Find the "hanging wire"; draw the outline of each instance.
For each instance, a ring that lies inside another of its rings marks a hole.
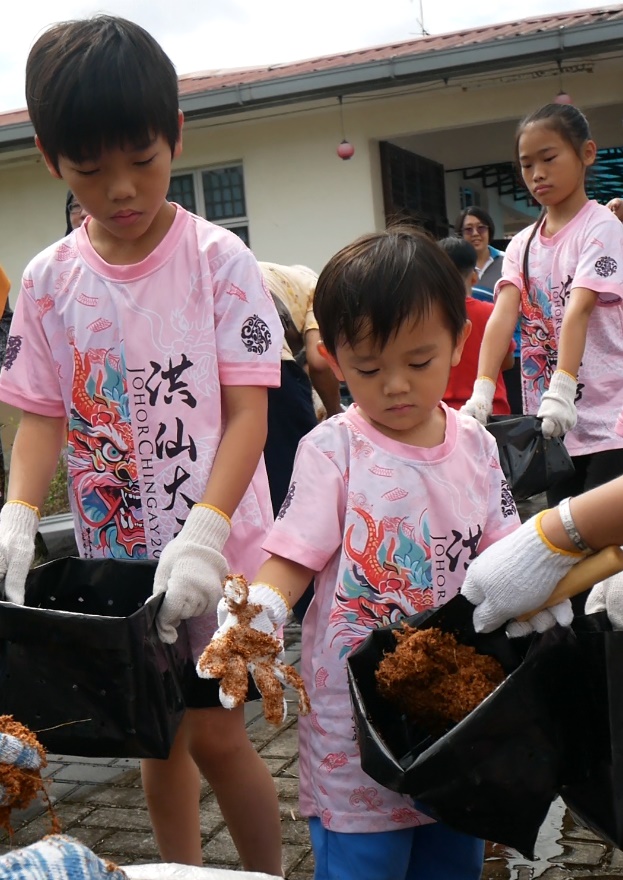
[[[340,116],[341,130],[342,136],[342,140],[346,140],[345,134],[345,130],[343,110],[343,96],[338,96]]]

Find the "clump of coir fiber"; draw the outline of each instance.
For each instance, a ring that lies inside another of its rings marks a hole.
[[[398,645],[394,652],[385,655],[376,672],[377,685],[381,694],[400,708],[409,719],[434,735],[439,735],[469,714],[506,677],[502,667],[495,658],[477,653],[473,648],[458,643],[454,635],[432,628],[424,630],[405,628],[394,632]]]
[[[20,768],[10,764],[0,763],[0,788],[4,790],[4,796],[0,805],[0,827],[12,834],[10,816],[12,811],[26,809],[35,798],[40,790],[47,802],[53,832],[59,831],[59,824],[48,798],[44,780],[41,775],[41,770],[47,765],[46,754],[44,749],[32,731],[16,720],[10,715],[0,715],[0,732],[12,735],[21,740],[25,745],[33,747],[39,754],[41,758],[41,768],[35,769]]]

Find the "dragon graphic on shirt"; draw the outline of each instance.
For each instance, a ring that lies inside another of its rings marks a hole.
[[[147,558],[146,545],[136,460],[123,362],[103,350],[89,350],[82,355],[74,348],[74,372],[72,402],[68,430],[68,470],[70,477],[70,489],[73,493],[83,531],[89,534],[90,548],[86,548],[87,555],[100,555],[116,558]]]
[[[339,655],[344,656],[372,630],[432,607],[434,603],[430,541],[430,533],[426,514],[421,518],[421,533],[418,538],[414,528],[403,519],[393,529],[384,521],[378,522],[362,507],[353,507],[352,511],[362,519],[366,528],[366,541],[360,550],[353,545],[354,522],[347,527],[344,540],[344,552],[351,564],[344,570],[342,580],[338,584],[335,601],[330,620],[335,630],[335,637],[344,643]]]
[[[532,393],[538,395],[539,399],[548,387],[557,361],[557,342],[552,314],[552,302],[547,292],[534,281],[531,285],[531,293],[526,293],[525,285],[521,295],[522,301],[522,335],[521,339],[522,371],[524,380],[531,388]]]

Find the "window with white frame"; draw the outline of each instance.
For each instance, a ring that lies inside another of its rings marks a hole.
[[[243,168],[240,163],[216,168],[199,169],[172,176],[167,198],[178,203],[191,212],[205,217],[209,220],[232,230],[249,246],[249,230],[245,198]]]

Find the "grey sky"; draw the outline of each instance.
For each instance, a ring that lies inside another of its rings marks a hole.
[[[139,23],[159,40],[175,64],[179,74],[292,61],[418,37],[420,33],[420,0],[318,0],[304,4],[295,0],[193,0],[106,0],[100,3],[89,0],[25,0],[11,5],[5,13],[2,52],[0,58],[0,112],[25,107],[23,80],[27,53],[38,34],[51,22],[103,12],[122,15]],[[437,34],[521,17],[600,6],[585,0],[528,0],[510,7],[506,4],[467,3],[463,0],[422,0],[424,26],[429,33]]]

